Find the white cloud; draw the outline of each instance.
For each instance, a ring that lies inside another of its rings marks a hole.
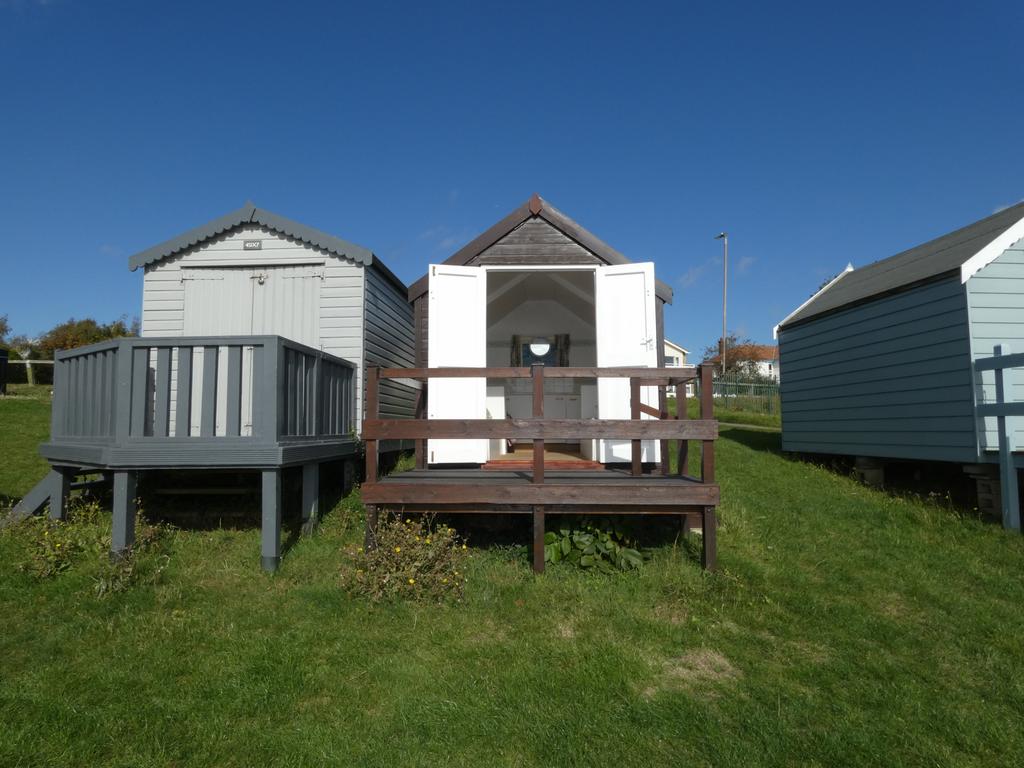
[[[756,262],[756,258],[751,256],[742,256],[738,261],[735,268],[735,273],[739,276],[746,275],[751,266]]]
[[[708,261],[706,263],[691,267],[681,276],[678,278],[677,283],[680,288],[688,288],[695,284],[702,276],[709,266]]]
[[[446,256],[472,239],[472,233],[467,229],[453,230],[443,224],[426,229],[417,236],[419,240],[429,244],[429,253],[447,252]]]

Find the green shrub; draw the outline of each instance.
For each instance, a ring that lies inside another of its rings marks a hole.
[[[47,517],[31,517],[23,523],[27,532],[27,556],[20,568],[40,580],[50,578],[69,569],[78,557],[84,553],[102,551],[102,540],[98,533],[98,520],[103,511],[100,503],[92,499],[76,498],[70,502],[65,520],[54,520]]]
[[[78,497],[71,499],[65,520],[53,520],[46,517],[29,518],[19,525],[16,534],[24,538],[26,557],[19,567],[39,580],[52,578],[68,570],[81,560],[88,558],[98,562],[99,572],[94,578],[96,594],[100,596],[123,591],[138,583],[155,583],[169,563],[168,531],[167,527],[149,524],[140,514],[137,523],[135,545],[114,562],[109,559],[110,544],[109,515],[98,500],[88,497]]]
[[[617,522],[606,518],[591,519],[583,518],[575,528],[565,527],[545,533],[545,563],[556,563],[564,561],[584,569],[594,569],[606,572],[633,570],[641,567],[644,557]]]
[[[356,554],[354,569],[342,574],[349,591],[376,601],[391,601],[401,599],[435,602],[461,601],[466,581],[465,568],[469,555],[466,545],[448,525],[434,526],[432,520],[384,517],[377,524],[374,547],[365,552],[361,547]]]

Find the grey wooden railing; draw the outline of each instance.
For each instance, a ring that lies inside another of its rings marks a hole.
[[[126,338],[56,353],[51,442],[130,445],[163,441],[280,443],[348,436],[355,426],[355,367],[351,362],[278,336],[229,336],[221,337],[160,337]]]
[[[979,417],[996,417],[997,425],[1000,471],[1002,514],[1004,528],[1017,530],[1021,529],[1019,493],[1014,455],[1016,449],[1014,417],[1024,417],[1024,402],[1014,401],[1009,371],[1016,368],[1024,368],[1024,354],[1011,354],[1012,350],[1008,344],[994,346],[993,357],[976,360],[974,366],[975,372],[993,371],[995,375],[995,403],[979,403],[976,410]],[[984,421],[980,429],[985,430]]]

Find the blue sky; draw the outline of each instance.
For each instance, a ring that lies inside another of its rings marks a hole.
[[[107,320],[140,313],[141,276],[126,269],[127,256],[241,205],[246,200],[369,247],[409,283],[536,192],[635,261],[651,260],[677,295],[666,315],[668,336],[697,352],[717,338],[722,308],[719,230],[731,232],[729,327],[758,341],[770,341],[772,326],[849,261],[862,266],[1024,199],[1023,3],[642,3],[172,3],[0,0],[0,265],[0,314],[7,314],[15,332],[35,334],[70,316]]]

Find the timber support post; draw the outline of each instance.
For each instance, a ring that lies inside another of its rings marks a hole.
[[[123,556],[125,552],[131,548],[135,541],[136,517],[136,473],[129,471],[115,471],[113,485],[113,504],[112,525],[111,558],[116,560]]]
[[[870,487],[877,488],[882,488],[884,484],[885,474],[885,463],[878,458],[872,457],[859,456],[855,458],[854,467],[854,472],[861,482]]]
[[[533,506],[533,521],[532,536],[533,540],[532,553],[532,565],[534,573],[543,573],[545,569],[545,514],[543,506]]]
[[[48,475],[49,489],[49,518],[53,520],[64,520],[66,517],[70,492],[71,481],[74,474],[72,469],[65,467],[54,467],[53,471]]]
[[[715,508],[710,506],[703,508],[702,517],[702,554],[701,559],[702,567],[709,571],[715,571],[717,567],[717,518]]]
[[[302,471],[302,534],[310,534],[318,524],[320,512],[319,508],[320,500],[319,473],[319,463],[311,462],[304,465]]]
[[[262,492],[261,496],[262,514],[261,539],[261,564],[263,569],[268,572],[276,571],[279,565],[281,557],[281,473],[279,469],[262,470]]]

